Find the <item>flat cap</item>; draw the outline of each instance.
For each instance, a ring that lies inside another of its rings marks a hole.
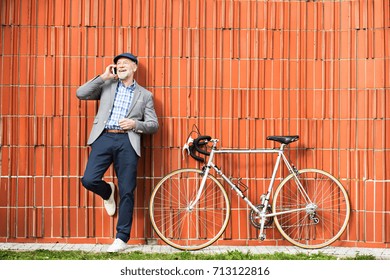
[[[123,53],[119,55],[117,55],[114,59],[114,63],[116,64],[119,59],[122,58],[127,58],[131,60],[137,64],[138,66],[138,60],[136,56],[130,53]]]

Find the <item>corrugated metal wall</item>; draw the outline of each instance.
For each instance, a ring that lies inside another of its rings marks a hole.
[[[353,211],[349,226],[339,245],[389,247],[390,233],[390,0],[340,1],[290,1],[136,0],[132,1],[118,0],[2,0],[0,4],[0,114],[0,241],[32,242],[111,242],[115,234],[116,216],[113,220],[105,214],[101,200],[85,190],[80,183],[89,151],[86,141],[97,106],[95,102],[80,102],[75,95],[77,87],[97,74],[102,73],[115,54],[127,51],[137,54],[141,60],[136,80],[153,92],[161,129],[155,136],[144,137],[144,149],[139,171],[135,218],[131,243],[139,243],[154,237],[147,214],[148,200],[152,188],[163,175],[176,168],[196,165],[191,159],[181,160],[181,146],[193,124],[197,124],[202,132],[221,139],[221,146],[247,148],[272,147],[265,139],[270,134],[299,134],[302,139],[291,147],[290,158],[299,167],[313,167],[325,169],[339,177],[350,193]],[[248,196],[255,201],[267,188],[273,160],[269,157],[239,156],[222,158],[219,163],[229,175],[242,178],[249,187]],[[233,216],[222,242],[226,244],[258,244],[256,230],[249,225],[247,207],[232,194]],[[268,241],[262,244],[283,244],[282,238],[274,228],[267,232]],[[107,181],[114,177],[111,168],[106,175]]]

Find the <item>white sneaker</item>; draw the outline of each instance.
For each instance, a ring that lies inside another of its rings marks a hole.
[[[111,182],[107,183],[111,186],[112,192],[109,198],[110,199],[104,200],[104,206],[109,216],[113,216],[114,215],[116,211],[115,194],[115,184]]]
[[[119,252],[123,251],[127,249],[127,244],[125,242],[118,238],[116,238],[112,245],[111,244],[107,251],[108,252],[112,253]]]

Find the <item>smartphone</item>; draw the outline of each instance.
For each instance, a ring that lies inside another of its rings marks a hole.
[[[115,75],[117,75],[117,68],[116,67],[112,67],[112,73]]]

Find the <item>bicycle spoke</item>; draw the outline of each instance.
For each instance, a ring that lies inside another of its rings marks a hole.
[[[170,245],[179,249],[186,250],[196,250],[210,245],[218,239],[226,227],[229,216],[230,205],[225,191],[218,181],[212,177],[208,177],[199,200],[191,209],[190,207],[196,197],[202,179],[200,170],[185,169],[167,177],[156,189],[152,194],[151,203],[151,216],[152,224],[159,236]]]
[[[348,220],[350,211],[348,198],[345,191],[338,181],[325,172],[316,170],[301,170],[299,177],[302,186],[298,186],[291,176],[284,180],[275,192],[274,204],[273,206],[274,212],[282,212],[288,210],[306,207],[305,211],[294,212],[281,215],[276,217],[275,222],[279,230],[285,238],[294,244],[306,248],[320,248],[328,245],[334,242],[342,233],[345,229]],[[311,203],[305,205],[306,198],[301,194],[309,195]],[[302,193],[297,189],[302,188]]]

